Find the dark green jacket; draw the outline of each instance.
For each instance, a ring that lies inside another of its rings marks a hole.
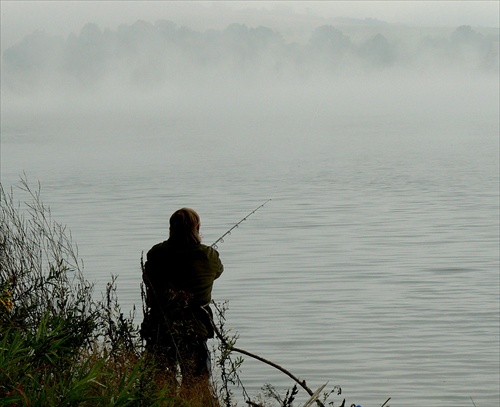
[[[148,254],[143,278],[146,288],[146,301],[150,311],[150,316],[153,321],[160,321],[164,318],[175,318],[173,309],[179,306],[172,306],[171,293],[178,291],[185,292],[190,297],[187,306],[193,310],[193,314],[196,319],[201,320],[206,329],[197,329],[201,336],[211,336],[209,323],[200,307],[210,302],[213,283],[223,272],[223,267],[217,251],[211,247],[201,244],[186,246],[179,246],[167,240],[152,247]],[[184,314],[181,318],[185,318]]]

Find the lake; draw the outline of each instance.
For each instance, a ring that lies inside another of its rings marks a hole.
[[[325,383],[342,386],[343,394],[333,399],[339,406],[343,397],[364,407],[380,405],[390,397],[392,406],[492,406],[500,404],[499,387],[499,151],[498,78],[430,78],[420,81],[375,80],[295,89],[263,86],[256,89],[206,89],[184,95],[181,91],[166,99],[154,95],[127,102],[102,94],[98,101],[87,95],[64,102],[41,95],[30,99],[2,98],[1,181],[4,189],[17,185],[24,171],[30,184],[41,183],[43,201],[51,208],[54,219],[68,226],[83,260],[86,279],[95,282],[98,294],[113,275],[118,275],[118,297],[125,312],[137,307],[137,322],[142,318],[140,290],[140,256],[156,243],[167,238],[169,214],[183,205],[195,208],[201,216],[203,240],[209,244],[267,199],[272,199],[217,245],[226,270],[214,287],[213,299],[228,302],[226,327],[239,334],[237,346],[281,364],[315,389]],[[294,385],[287,376],[246,357],[241,378],[251,396],[255,396],[264,383],[272,383],[280,392]]]

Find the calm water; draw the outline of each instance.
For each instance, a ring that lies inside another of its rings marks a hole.
[[[228,300],[227,326],[240,333],[239,346],[279,363],[316,388],[325,382],[341,386],[347,401],[376,407],[392,396],[392,406],[473,406],[499,406],[499,146],[498,101],[479,109],[467,89],[457,90],[450,86],[448,96],[469,96],[466,105],[438,110],[439,101],[432,100],[429,107],[401,107],[402,99],[384,107],[376,106],[338,112],[323,105],[301,106],[299,101],[274,110],[272,114],[264,109],[231,115],[195,107],[191,115],[175,112],[160,119],[139,113],[126,116],[74,114],[64,117],[30,108],[17,114],[2,112],[1,178],[4,188],[16,185],[23,170],[32,184],[40,180],[44,202],[51,207],[55,219],[69,226],[84,262],[87,277],[101,291],[112,274],[118,275],[119,297],[125,311],[137,306],[140,320],[140,253],[166,237],[169,213],[181,206],[195,207],[201,215],[204,240],[210,244],[246,214],[269,198],[273,199],[218,245],[226,270],[214,289],[214,300]],[[272,369],[248,359],[244,365],[242,379],[251,395],[255,395],[263,383],[273,383],[280,391],[293,385],[290,380]],[[477,91],[494,102],[495,91],[487,85]]]

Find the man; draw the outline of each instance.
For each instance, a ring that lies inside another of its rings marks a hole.
[[[170,219],[169,239],[152,247],[148,253],[143,273],[143,279],[146,289],[146,301],[147,311],[141,329],[141,335],[146,342],[146,349],[154,358],[159,367],[170,375],[171,383],[175,384],[175,376],[179,365],[182,377],[182,391],[184,395],[209,391],[210,361],[210,354],[207,347],[207,339],[213,337],[213,329],[207,312],[211,315],[210,305],[213,282],[223,273],[223,266],[215,249],[201,243],[200,230],[200,217],[192,208],[182,208],[173,213]]]

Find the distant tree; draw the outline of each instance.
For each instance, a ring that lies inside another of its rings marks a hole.
[[[96,24],[90,23],[83,27],[79,35],[71,34],[65,44],[64,57],[64,67],[67,72],[85,86],[98,81],[105,72],[107,60],[110,56],[108,50],[109,36],[109,32],[104,33]]]
[[[480,33],[473,30],[471,26],[463,25],[457,28],[450,36],[449,55],[453,61],[457,61],[469,68],[483,67],[489,63],[488,60],[490,59],[492,46],[491,42]]]
[[[232,65],[233,72],[253,72],[267,65],[267,67],[276,65],[284,48],[284,42],[281,35],[266,27],[260,26],[256,28],[251,28],[242,24],[231,24],[223,31],[222,36],[218,38],[219,43],[217,48],[224,54],[224,59]]]
[[[341,64],[344,57],[351,48],[351,42],[350,38],[343,34],[343,32],[330,25],[323,25],[314,30],[306,47],[306,56],[309,60],[309,63],[313,63],[314,69],[324,69],[327,71],[338,68]]]
[[[170,20],[159,20],[154,23],[155,28],[161,33],[165,35],[171,34],[176,32],[175,31],[177,26],[176,23]]]
[[[473,30],[471,26],[466,25],[462,25],[455,29],[455,30],[451,35],[450,40],[451,38],[451,43],[456,45],[461,44],[479,44],[483,41],[484,37],[479,33]]]
[[[312,49],[319,52],[323,52],[332,55],[337,55],[345,53],[351,46],[350,38],[344,35],[343,32],[330,25],[323,25],[314,30],[310,39],[309,44]]]
[[[168,69],[168,60],[174,59],[175,52],[171,49],[175,47],[177,31],[174,23],[164,21],[160,21],[154,24],[141,20],[139,20],[130,25],[123,25],[119,26],[114,39],[115,59],[115,70],[122,73],[125,79],[135,86],[140,86],[153,87],[164,80],[167,75]]]
[[[116,35],[116,39],[122,51],[126,53],[131,53],[137,56],[142,53],[147,52],[153,49],[156,51],[161,42],[162,36],[158,27],[146,21],[139,20],[131,25],[119,25]]]
[[[3,52],[2,86],[12,87],[13,86],[19,89],[29,89],[39,85],[46,85],[50,82],[56,79],[54,74],[60,70],[63,47],[63,40],[59,37],[53,36],[41,31],[36,31],[23,38],[21,42],[7,49]]]
[[[373,37],[369,39],[359,47],[359,55],[364,59],[371,64],[375,66],[386,66],[390,65],[395,62],[396,56],[396,51],[394,46],[381,34],[378,34]]]

